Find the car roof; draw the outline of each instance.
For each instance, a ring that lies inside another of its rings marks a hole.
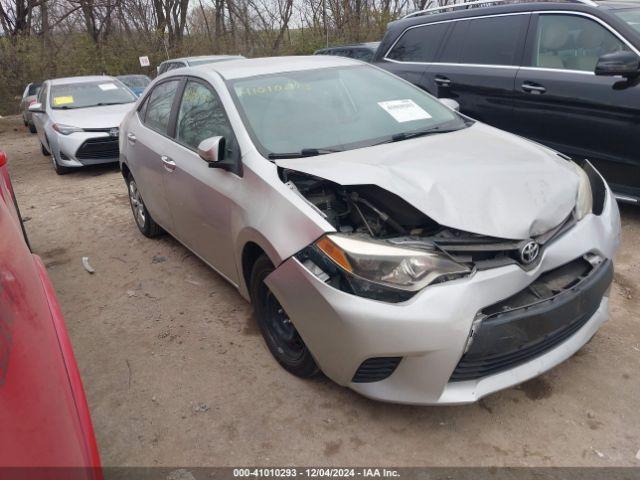
[[[51,79],[47,81],[52,85],[62,85],[76,83],[93,82],[97,81],[112,80],[116,80],[113,77],[104,75],[98,75],[94,76],[86,76],[66,77]]]
[[[238,55],[201,55],[199,56],[182,57],[166,60],[161,63],[176,62],[181,61],[187,63],[191,61],[200,60],[209,60],[214,61],[223,60],[231,58],[243,58]]]
[[[143,74],[125,74],[121,75],[119,75],[115,78],[121,79],[119,78],[125,78],[140,77],[149,78],[147,75]]]
[[[364,43],[359,43],[343,45],[338,45],[324,48],[317,50],[319,52],[324,51],[328,51],[346,48],[364,48],[375,49],[379,46],[380,42],[362,42]]]
[[[280,57],[267,57],[251,59],[240,59],[217,63],[196,66],[188,68],[201,72],[215,72],[226,79],[234,79],[286,72],[309,70],[333,67],[363,65],[363,62],[344,57],[332,56],[284,56]],[[181,69],[171,71],[178,72],[185,70]]]

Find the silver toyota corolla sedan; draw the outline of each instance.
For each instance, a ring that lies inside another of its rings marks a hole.
[[[63,78],[48,80],[42,86],[36,103],[31,104],[29,108],[40,140],[43,154],[50,155],[56,173],[61,174],[67,173],[73,168],[104,163],[117,162],[119,157],[118,145],[119,125],[127,112],[133,108],[136,96],[117,79],[107,76],[84,76]]]
[[[576,162],[552,150],[465,117],[409,83],[375,67],[345,58],[316,56],[241,60],[171,71],[155,80],[121,124],[120,159],[137,227],[148,237],[167,231],[238,288],[253,305],[266,343],[276,360],[291,373],[305,378],[321,371],[336,382],[377,400],[417,404],[456,404],[473,402],[488,394],[535,377],[570,357],[594,335],[608,316],[608,296],[613,274],[612,259],[619,244],[620,222],[616,203],[604,180],[588,161]]]

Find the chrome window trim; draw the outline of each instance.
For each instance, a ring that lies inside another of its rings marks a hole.
[[[522,68],[548,71],[571,72],[573,73],[578,72],[588,74],[593,74],[595,73],[579,70],[574,70],[552,69],[540,67],[503,65],[487,65],[458,63],[402,61],[388,58],[389,54],[404,35],[410,30],[416,28],[423,28],[431,25],[477,19],[518,15],[547,14],[552,14],[573,15],[588,18],[598,23],[608,30],[637,55],[640,56],[640,51],[628,41],[625,37],[603,20],[593,15],[584,12],[561,10],[544,10],[540,11],[518,12],[501,14],[483,15],[453,19],[421,24],[412,26],[405,29],[387,51],[383,59],[389,62],[400,64],[427,65],[438,65],[461,66],[492,68]]]
[[[595,76],[595,72],[583,70],[577,70],[554,68],[543,67],[539,67],[521,66],[519,70],[532,71],[555,72],[567,73],[572,74],[579,74],[591,76]]]

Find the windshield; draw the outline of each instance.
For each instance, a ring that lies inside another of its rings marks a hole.
[[[119,83],[107,78],[103,80],[88,82],[82,82],[59,85],[52,85],[50,94],[51,98],[50,104],[53,109],[73,109],[107,105],[131,103],[135,101],[136,97]]]
[[[117,77],[120,81],[130,88],[134,88],[138,87],[140,88],[144,88],[151,82],[150,78],[144,75],[128,75],[122,76]]]
[[[306,149],[327,150],[346,150],[368,146],[405,134],[430,129],[448,130],[464,128],[466,124],[463,118],[417,88],[387,73],[371,67],[363,65],[282,73],[239,79],[228,83],[248,130],[257,146],[266,157],[287,152],[300,152]]]
[[[615,11],[613,12],[626,22],[633,28],[640,33],[640,8],[635,8],[633,9],[628,9]]]

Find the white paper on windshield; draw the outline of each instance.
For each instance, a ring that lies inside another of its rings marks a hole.
[[[403,99],[398,100],[379,102],[377,104],[393,117],[397,122],[401,123],[418,120],[429,119],[433,117],[412,100],[410,99]]]
[[[101,90],[105,91],[112,90],[116,90],[119,88],[113,83],[105,83],[103,84],[99,84],[98,86]]]

